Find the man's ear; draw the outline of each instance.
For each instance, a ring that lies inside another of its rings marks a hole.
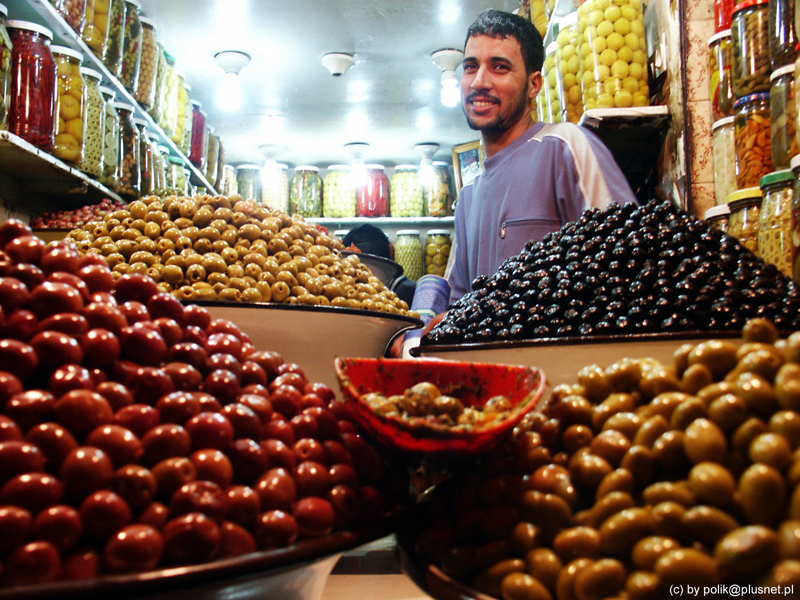
[[[543,79],[541,71],[537,71],[530,74],[528,78],[529,80],[529,99],[532,99],[536,97],[542,89],[543,85]]]

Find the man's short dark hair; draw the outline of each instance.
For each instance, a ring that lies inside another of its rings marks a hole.
[[[526,69],[526,74],[529,75],[542,69],[544,57],[543,38],[532,22],[514,14],[493,9],[488,9],[481,13],[468,30],[465,41],[465,46],[471,37],[482,35],[495,38],[514,38],[519,42]]]

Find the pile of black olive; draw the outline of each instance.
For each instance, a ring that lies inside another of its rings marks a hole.
[[[541,242],[529,242],[523,252],[506,260],[492,277],[478,276],[472,283],[472,291],[454,303],[441,323],[422,339],[422,345],[477,343],[504,340],[523,340],[687,331],[719,332],[740,330],[748,318],[768,317],[783,331],[800,329],[800,287],[772,265],[765,263],[733,238],[701,220],[691,217],[668,202],[639,206],[614,204],[605,209],[589,209],[580,219],[545,237]]]

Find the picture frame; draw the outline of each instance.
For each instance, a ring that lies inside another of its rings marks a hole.
[[[452,151],[454,179],[457,192],[472,182],[475,176],[483,172],[485,156],[485,152],[480,140],[469,142],[453,146]]]

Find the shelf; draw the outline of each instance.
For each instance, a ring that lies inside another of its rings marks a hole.
[[[48,196],[58,196],[59,204],[76,207],[96,203],[105,198],[123,201],[118,195],[76,168],[67,165],[48,153],[41,150],[17,136],[7,131],[0,131],[0,172],[17,181],[26,193]]]
[[[67,46],[81,52],[84,57],[83,65],[103,73],[104,83],[117,92],[116,100],[131,104],[134,108],[134,116],[143,120],[147,123],[148,132],[156,134],[160,143],[169,148],[170,154],[181,158],[191,173],[191,181],[196,185],[202,185],[208,190],[214,190],[202,172],[191,163],[188,158],[139,104],[131,94],[108,69],[47,0],[5,0],[9,10],[9,18],[27,20],[41,23],[53,31],[55,43]]]
[[[371,224],[376,226],[397,227],[409,228],[414,227],[435,227],[452,228],[454,224],[454,217],[448,217],[365,217],[343,218],[307,218],[306,221],[317,224],[323,225],[327,227],[354,226],[365,224]]]

